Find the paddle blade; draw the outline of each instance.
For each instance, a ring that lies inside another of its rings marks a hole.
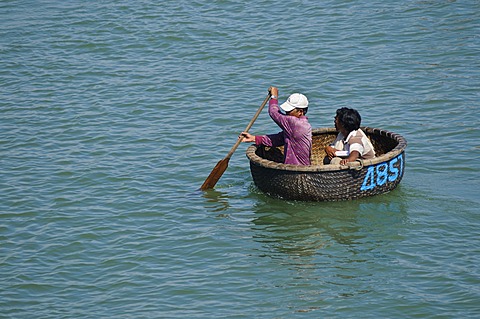
[[[213,189],[214,187],[225,171],[227,169],[230,158],[225,158],[221,160],[220,160],[213,169],[201,187],[200,190],[205,191],[203,190]]]

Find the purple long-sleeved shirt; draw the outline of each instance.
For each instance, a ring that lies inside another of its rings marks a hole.
[[[274,99],[270,99],[269,104],[269,115],[282,130],[282,132],[275,134],[256,136],[255,140],[255,144],[259,145],[274,146],[274,147],[284,145],[284,164],[303,165],[310,165],[310,160],[312,141],[312,136],[311,127],[306,116],[302,116],[298,118],[294,116],[285,115],[281,113],[278,104],[278,100]]]

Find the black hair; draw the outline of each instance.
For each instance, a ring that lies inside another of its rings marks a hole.
[[[344,108],[337,109],[336,114],[337,117],[343,127],[349,132],[359,129],[361,124],[361,117],[358,111],[354,109],[343,107]]]

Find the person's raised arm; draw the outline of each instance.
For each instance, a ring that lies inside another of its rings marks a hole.
[[[277,99],[278,101],[278,88],[274,87],[275,86],[270,86],[268,90],[270,92],[272,100],[273,99]]]

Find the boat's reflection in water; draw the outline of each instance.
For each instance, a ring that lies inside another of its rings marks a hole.
[[[326,294],[323,298],[344,297],[366,293],[375,289],[372,281],[389,280],[381,276],[389,276],[381,270],[391,268],[386,265],[397,262],[392,253],[401,242],[409,224],[406,206],[400,198],[404,195],[400,186],[394,193],[357,201],[318,203],[291,202],[265,198],[255,205],[255,217],[252,221],[254,233],[254,240],[260,244],[262,256],[271,260],[274,265],[272,269],[284,273],[285,279],[279,279],[282,285],[303,286],[304,299],[317,298]]]

